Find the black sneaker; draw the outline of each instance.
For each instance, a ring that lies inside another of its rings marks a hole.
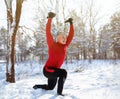
[[[62,94],[56,93],[61,96],[65,96],[66,95]]]
[[[34,84],[33,89],[37,89],[38,88],[36,84],[35,86]]]

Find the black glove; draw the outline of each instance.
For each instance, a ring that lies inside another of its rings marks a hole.
[[[51,18],[55,17],[56,14],[52,12],[50,12],[49,11],[48,16],[47,18]]]
[[[68,23],[73,24],[73,20],[74,19],[70,18],[69,19],[65,21],[65,23],[70,22]]]

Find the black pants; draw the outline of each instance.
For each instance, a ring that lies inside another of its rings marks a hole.
[[[58,78],[58,82],[57,91],[58,94],[62,94],[62,92],[65,80],[66,80],[67,74],[66,70],[64,69],[53,68],[49,68],[49,69],[53,69],[55,71],[51,73],[52,72],[48,72],[44,69],[46,68],[43,69],[43,73],[48,79],[48,84],[40,85],[39,87],[46,90],[53,90],[57,82],[57,78]]]

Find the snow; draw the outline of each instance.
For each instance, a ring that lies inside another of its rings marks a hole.
[[[33,61],[18,63],[15,64],[16,74],[16,83],[9,83],[5,81],[5,64],[4,62],[0,62],[0,99],[120,99],[120,93],[119,95],[120,89],[120,76],[119,78],[120,72],[120,60],[115,61],[113,60],[106,60],[108,61],[102,60],[95,60],[90,63],[88,61],[84,61],[83,60],[79,61],[74,61],[71,63],[65,64],[64,62],[63,66],[68,72],[68,76],[64,86],[63,92],[65,95],[64,97],[56,94],[57,86],[56,86],[54,90],[49,91],[41,90],[43,89],[34,90],[32,87],[36,84],[43,84],[47,83],[47,79],[43,76],[42,71],[42,70],[44,63],[43,64],[38,62],[39,61]]]

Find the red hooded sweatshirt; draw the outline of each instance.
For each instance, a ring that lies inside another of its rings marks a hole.
[[[73,25],[70,25],[69,35],[68,35],[66,44],[64,45],[54,41],[53,37],[52,36],[51,29],[51,25],[52,19],[50,18],[49,17],[46,25],[46,38],[48,46],[48,56],[49,54],[48,59],[44,67],[46,68],[44,69],[48,72],[54,72],[54,70],[48,68],[53,68],[51,67],[56,68],[60,68],[64,61],[66,54],[66,50],[68,46],[73,38],[74,33],[74,29]]]

